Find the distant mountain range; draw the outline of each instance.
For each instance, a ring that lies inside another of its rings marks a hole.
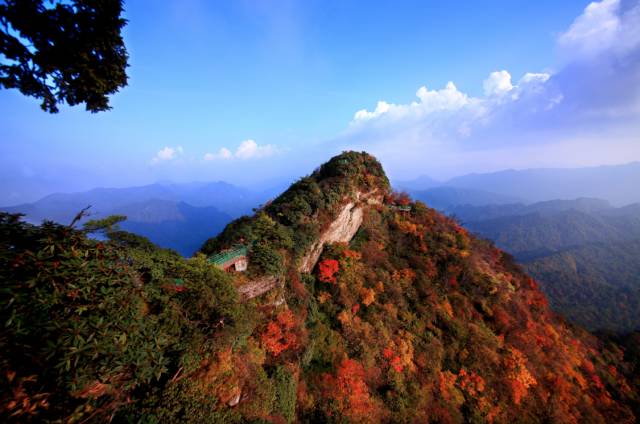
[[[396,188],[414,193],[439,187],[448,187],[457,189],[478,190],[474,195],[476,205],[482,194],[491,193],[491,196],[500,195],[520,199],[525,203],[530,203],[556,199],[573,199],[583,197],[600,198],[608,201],[617,206],[640,202],[640,162],[634,162],[629,164],[579,168],[553,168],[518,170],[506,170],[492,173],[470,174],[458,177],[442,182],[423,176],[411,181],[399,181],[393,184]],[[496,203],[487,198],[484,204]]]
[[[537,169],[518,171],[510,170],[487,174],[470,174],[442,182],[423,176],[414,180],[394,183],[397,189],[408,191],[413,197],[449,214],[454,214],[463,222],[472,222],[475,230],[494,240],[507,249],[524,257],[519,245],[526,245],[530,255],[568,245],[573,246],[588,241],[624,241],[625,229],[601,221],[606,218],[591,216],[598,211],[611,215],[608,220],[625,220],[613,214],[627,216],[626,210],[612,208],[608,202],[618,205],[640,201],[640,190],[635,189],[640,182],[640,162],[625,165],[572,169]],[[32,203],[0,208],[7,211],[24,213],[28,221],[38,223],[46,219],[68,224],[80,210],[90,205],[91,218],[99,218],[118,213],[129,217],[122,228],[146,236],[160,246],[174,249],[185,255],[191,255],[207,237],[215,234],[234,218],[247,214],[280,191],[280,187],[265,191],[252,190],[221,181],[217,182],[172,183],[166,182],[127,188],[96,188],[85,192],[52,194]],[[544,216],[561,210],[573,210],[562,218]],[[547,229],[535,243],[534,227]],[[574,199],[578,197],[597,197],[605,200],[582,199],[562,202],[554,199]],[[531,234],[514,233],[516,228],[525,229]],[[532,204],[540,200],[551,201]],[[491,219],[501,219],[498,223]]]
[[[96,188],[88,191],[75,193],[58,193],[49,195],[35,202],[16,206],[14,208],[25,209],[29,219],[49,219],[60,221],[71,219],[79,209],[91,205],[93,214],[103,215],[124,206],[153,199],[184,202],[196,207],[209,206],[214,206],[219,210],[230,215],[239,215],[249,213],[256,203],[266,198],[259,193],[255,193],[243,188],[224,182],[200,183],[196,182],[183,184],[169,183],[159,183],[143,186],[123,188]]]
[[[518,197],[504,195],[483,190],[443,186],[432,188],[425,190],[412,191],[411,194],[416,200],[422,201],[432,207],[441,210],[446,210],[459,205],[481,206],[490,205],[512,204],[524,201]]]
[[[245,214],[251,213],[252,209],[267,201],[270,196],[270,192],[255,192],[223,182],[189,184],[161,183],[144,186],[125,188],[98,188],[84,192],[49,195],[35,202],[16,206],[0,208],[0,210],[15,213],[24,213],[28,222],[39,223],[45,219],[65,224],[70,223],[79,211],[90,205],[90,219],[100,218],[115,214],[127,215],[128,219],[120,225],[123,229],[145,236],[160,246],[173,249],[186,256],[190,256],[210,236],[217,233],[231,220]]]
[[[590,329],[625,331],[640,329],[640,203],[616,209],[605,200],[583,198],[574,200],[561,200],[542,202],[529,205],[517,204],[449,207],[446,212],[456,216],[469,230],[493,241],[501,248],[513,254],[526,271],[539,280],[553,307],[575,322]]]
[[[119,226],[124,230],[147,237],[157,245],[170,248],[185,256],[190,256],[201,247],[203,242],[212,234],[217,234],[233,219],[231,215],[222,212],[211,206],[195,207],[183,202],[152,199],[141,203],[130,204],[113,211],[115,214],[124,215],[129,218]]]

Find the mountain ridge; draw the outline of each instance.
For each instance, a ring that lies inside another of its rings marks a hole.
[[[412,181],[398,182],[397,186],[402,189],[407,189],[412,192],[439,187],[449,187],[484,191],[505,196],[521,198],[528,203],[532,203],[555,199],[573,199],[579,197],[588,197],[604,199],[617,206],[640,202],[640,194],[633,188],[640,183],[640,162],[636,161],[617,165],[607,165],[573,168],[547,168],[513,169],[482,173],[471,173],[451,178],[434,185],[433,180],[426,176],[427,186],[420,186],[420,178]]]
[[[368,153],[343,152],[248,216],[240,217],[202,245],[201,254],[186,260],[103,224],[108,241],[88,240],[82,233],[54,224],[30,226],[7,214],[0,215],[0,232],[9,236],[0,240],[0,277],[9,283],[0,294],[0,319],[8,323],[0,345],[5,351],[0,366],[13,374],[0,373],[1,392],[13,409],[0,414],[19,413],[26,400],[37,402],[30,411],[52,420],[73,417],[131,422],[496,422],[634,422],[639,403],[635,368],[618,345],[607,344],[552,312],[536,282],[494,245],[472,235],[452,219],[403,194],[393,192],[380,163]],[[226,273],[208,261],[208,256],[241,246],[247,247],[247,272]],[[247,283],[263,281],[268,290],[245,296]]]

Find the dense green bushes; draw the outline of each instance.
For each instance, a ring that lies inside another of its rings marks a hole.
[[[117,233],[117,242],[103,242],[87,239],[83,232],[51,223],[38,227],[19,222],[18,216],[2,214],[0,218],[0,320],[4,325],[0,339],[0,376],[3,389],[1,415],[25,418],[32,416],[84,419],[107,414],[142,394],[166,388],[175,372],[190,373],[198,367],[203,357],[233,340],[241,339],[252,332],[251,316],[238,301],[228,276],[207,264],[203,255],[187,261],[168,251],[152,250],[139,238]],[[123,243],[137,247],[122,247]]]

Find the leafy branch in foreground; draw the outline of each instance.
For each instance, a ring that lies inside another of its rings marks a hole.
[[[87,110],[93,113],[110,109],[108,97],[127,85],[126,71],[128,56],[121,33],[127,21],[121,17],[123,10],[123,0],[84,1],[80,0],[65,1],[59,0],[48,1],[40,0],[8,0],[0,3],[0,56],[2,60],[0,66],[0,87],[18,89],[22,94],[42,100],[41,109],[51,113],[57,113],[59,103],[66,103],[72,106],[84,103]]]

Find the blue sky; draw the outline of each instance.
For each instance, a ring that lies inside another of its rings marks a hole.
[[[373,151],[395,178],[411,178],[425,173],[440,178],[476,171],[542,166],[577,166],[640,160],[635,121],[639,118],[637,88],[624,85],[638,81],[638,1],[603,0],[587,9],[587,1],[375,1],[230,1],[183,0],[177,1],[126,1],[125,41],[130,54],[129,85],[112,98],[113,111],[95,114],[64,106],[56,116],[41,112],[36,101],[9,90],[0,91],[0,179],[0,205],[32,200],[48,192],[82,190],[97,186],[124,186],[159,181],[223,180],[249,185],[302,175],[342,149],[355,148]],[[608,82],[615,77],[625,102],[592,105],[592,99],[616,97],[616,92],[582,94],[582,87]],[[604,139],[620,140],[620,144],[601,145]],[[605,120],[588,118],[590,113],[609,117]]]

